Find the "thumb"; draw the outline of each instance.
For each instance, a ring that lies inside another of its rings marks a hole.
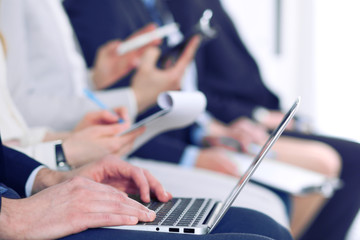
[[[155,67],[156,63],[160,56],[161,52],[159,48],[153,47],[149,47],[144,53],[141,59],[140,67],[146,67],[151,68]]]
[[[94,135],[99,136],[113,136],[120,133],[121,132],[128,128],[127,124],[113,124],[109,125],[106,125],[96,126],[92,128],[94,132]]]
[[[119,45],[121,45],[121,41],[117,40],[112,40],[114,41],[111,41],[105,44],[103,47],[104,52],[108,54],[115,52]]]

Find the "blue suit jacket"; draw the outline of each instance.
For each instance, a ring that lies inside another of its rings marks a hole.
[[[233,24],[218,0],[168,0],[159,2],[166,4],[174,16],[176,22],[180,23],[182,33],[188,33],[201,16],[203,11],[208,8],[214,11],[213,24],[218,26],[219,32],[218,37],[201,47],[196,55],[199,89],[204,92],[208,100],[207,110],[221,121],[229,122],[241,116],[250,116],[255,107],[262,106],[273,109],[278,108],[278,99],[263,85],[258,67],[239,37]],[[144,6],[141,0],[65,0],[64,5],[78,38],[88,65],[92,66],[98,48],[109,40],[118,39],[124,39],[140,28],[153,21],[150,14]],[[134,153],[136,156],[174,162],[178,162],[183,151],[189,142],[189,128],[160,135]],[[119,82],[116,86],[129,86],[129,78]]]
[[[153,22],[141,0],[133,0],[129,1],[125,0],[77,0],[73,1],[64,1],[64,6],[69,16],[77,36],[88,66],[92,66],[98,48],[110,40],[117,39],[125,39],[137,30],[149,23]],[[155,159],[163,161],[178,163],[186,147],[190,142],[190,131],[191,127],[188,128],[172,131],[159,135],[132,154],[138,157]],[[130,77],[127,77],[116,84],[114,87],[128,86]],[[156,108],[152,108],[138,118],[143,118],[156,111]]]
[[[199,89],[204,92],[208,100],[208,109],[216,118],[225,122],[229,122],[241,116],[246,116],[251,117],[254,107],[261,106],[272,109],[278,109],[279,105],[278,98],[271,92],[267,89],[262,80],[259,69],[255,61],[240,38],[234,25],[230,18],[224,10],[219,0],[184,0],[180,1],[174,0],[169,0],[168,5],[176,21],[180,24],[182,32],[186,33],[197,23],[205,9],[212,9],[213,13],[212,24],[216,26],[218,30],[218,37],[201,47],[196,56]]]
[[[159,2],[167,4],[175,19],[180,25],[183,33],[188,33],[201,16],[205,9],[212,9],[214,13],[212,24],[218,26],[219,33],[217,38],[200,48],[196,56],[196,60],[199,85],[199,89],[204,92],[208,100],[208,109],[216,118],[225,122],[229,122],[241,116],[251,117],[254,107],[261,106],[271,109],[279,109],[279,99],[267,89],[263,82],[257,65],[239,36],[231,20],[222,7],[219,0],[163,0]],[[89,66],[93,63],[97,48],[111,39],[120,38],[125,38],[133,32],[151,21],[151,17],[144,7],[140,0],[65,0],[64,4],[66,8],[78,37]]]
[[[9,148],[3,147],[1,141],[1,136],[0,138],[0,183],[2,187],[6,186],[16,191],[21,197],[25,197],[25,186],[26,182],[32,171],[41,164],[25,155],[19,152]]]

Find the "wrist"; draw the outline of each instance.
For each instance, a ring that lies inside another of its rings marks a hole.
[[[16,200],[6,198],[0,196],[2,199],[2,206],[0,214],[0,239],[10,239],[13,237],[10,235],[12,231],[11,221],[9,220],[8,207],[10,203],[15,201]]]
[[[149,107],[155,104],[156,98],[156,97],[149,96],[149,91],[142,91],[141,89],[137,89],[137,88],[133,86],[131,87],[134,93],[137,104],[138,113],[140,113],[147,109]]]
[[[47,131],[45,135],[43,140],[44,142],[51,141],[59,140],[63,140],[69,137],[70,136],[70,132],[57,132]]]
[[[100,76],[99,78],[98,74],[99,76],[99,72],[95,67],[91,72],[91,76],[92,84],[91,84],[95,90],[101,90],[105,87],[101,86],[101,81],[99,81]]]
[[[51,170],[47,168],[42,168],[38,173],[35,178],[35,179],[32,190],[32,195],[40,191],[49,187],[60,183],[66,180],[67,173],[66,172],[62,172]]]
[[[88,72],[88,82],[90,89],[100,90],[97,85],[97,80],[96,82],[97,78],[96,80],[97,76],[97,73],[96,75],[94,69],[89,69]]]

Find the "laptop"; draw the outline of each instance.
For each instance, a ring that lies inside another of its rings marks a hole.
[[[267,153],[283,132],[288,124],[295,114],[300,104],[300,96],[292,106],[276,129],[272,133],[267,141],[256,156],[251,164],[239,180],[224,202],[210,198],[174,198],[168,202],[164,203],[157,201],[152,201],[143,205],[156,212],[156,219],[152,222],[141,222],[136,225],[128,226],[116,226],[111,228],[146,231],[175,233],[186,234],[208,234],[214,229],[221,220],[244,187]]]

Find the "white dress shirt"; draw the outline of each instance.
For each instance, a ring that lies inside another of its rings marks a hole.
[[[51,165],[52,168],[56,168],[54,143],[39,144],[42,140],[46,132],[46,128],[29,129],[14,105],[9,93],[6,80],[6,68],[3,47],[0,43],[0,131],[4,142],[9,142],[18,143],[17,149],[22,150],[32,157],[41,159],[43,164]],[[37,174],[44,166],[38,166],[31,174],[26,182],[25,189],[26,196],[30,196],[34,181]],[[22,149],[22,146],[27,145],[28,147]]]
[[[55,142],[48,142],[44,143],[42,142],[48,128],[29,128],[14,104],[9,93],[6,78],[6,65],[2,47],[0,45],[0,130],[2,139],[4,144],[16,149],[26,154],[53,169],[56,169],[55,148]]]
[[[20,143],[18,149],[24,151],[24,146],[26,146],[26,152],[32,157],[51,168],[56,169],[54,143],[41,143],[47,129],[29,129],[13,103],[8,90],[6,79],[6,69],[3,49],[0,43],[0,129],[2,138],[5,142],[12,141],[16,141]],[[182,193],[189,195],[189,190],[197,191],[202,188],[202,193],[201,197],[212,197],[218,193],[214,191],[213,184],[209,184],[209,179],[217,183],[222,180],[221,185],[223,187],[217,190],[226,189],[227,184],[230,190],[233,185],[233,180],[229,184],[223,183],[227,178],[231,179],[232,177],[219,174],[217,175],[206,171],[194,169],[187,173],[187,178],[188,182],[195,183],[195,187],[189,189],[187,185],[184,189],[179,188],[178,181],[168,181],[169,166],[173,168],[171,173],[173,177],[176,172],[176,177],[170,179],[182,179],[187,170],[176,168],[172,165],[162,163],[158,163],[152,166],[152,170],[158,178],[165,177],[164,183],[170,182],[166,186],[168,190],[173,191],[177,190],[178,194]],[[242,203],[233,203],[236,206],[248,207],[258,211],[263,212],[278,221],[286,227],[288,226],[288,221],[285,209],[279,197],[270,191],[261,187],[248,183],[246,191],[252,190],[247,194],[243,194]],[[31,173],[26,183],[25,188],[26,195],[30,196],[33,185],[37,174],[44,166],[39,166]],[[154,164],[147,160],[137,164],[139,165],[146,164],[142,167],[149,168],[149,164]],[[202,174],[201,178],[206,177],[206,181],[196,181],[200,178],[198,174]],[[261,199],[267,199],[267,205],[262,204]],[[155,170],[162,175],[160,176],[157,175]],[[174,184],[171,182],[177,182]]]
[[[77,47],[75,37],[72,28],[59,0],[3,0],[0,10],[0,27],[7,41],[8,49],[8,78],[10,91],[15,103],[30,126],[49,126],[57,130],[71,130],[86,112],[97,110],[100,108],[84,96],[83,89],[86,87],[90,88],[89,75],[84,60]],[[130,115],[133,119],[137,112],[137,103],[133,92],[129,87],[117,90],[95,92],[98,98],[111,108],[118,106],[124,106],[128,108]]]

